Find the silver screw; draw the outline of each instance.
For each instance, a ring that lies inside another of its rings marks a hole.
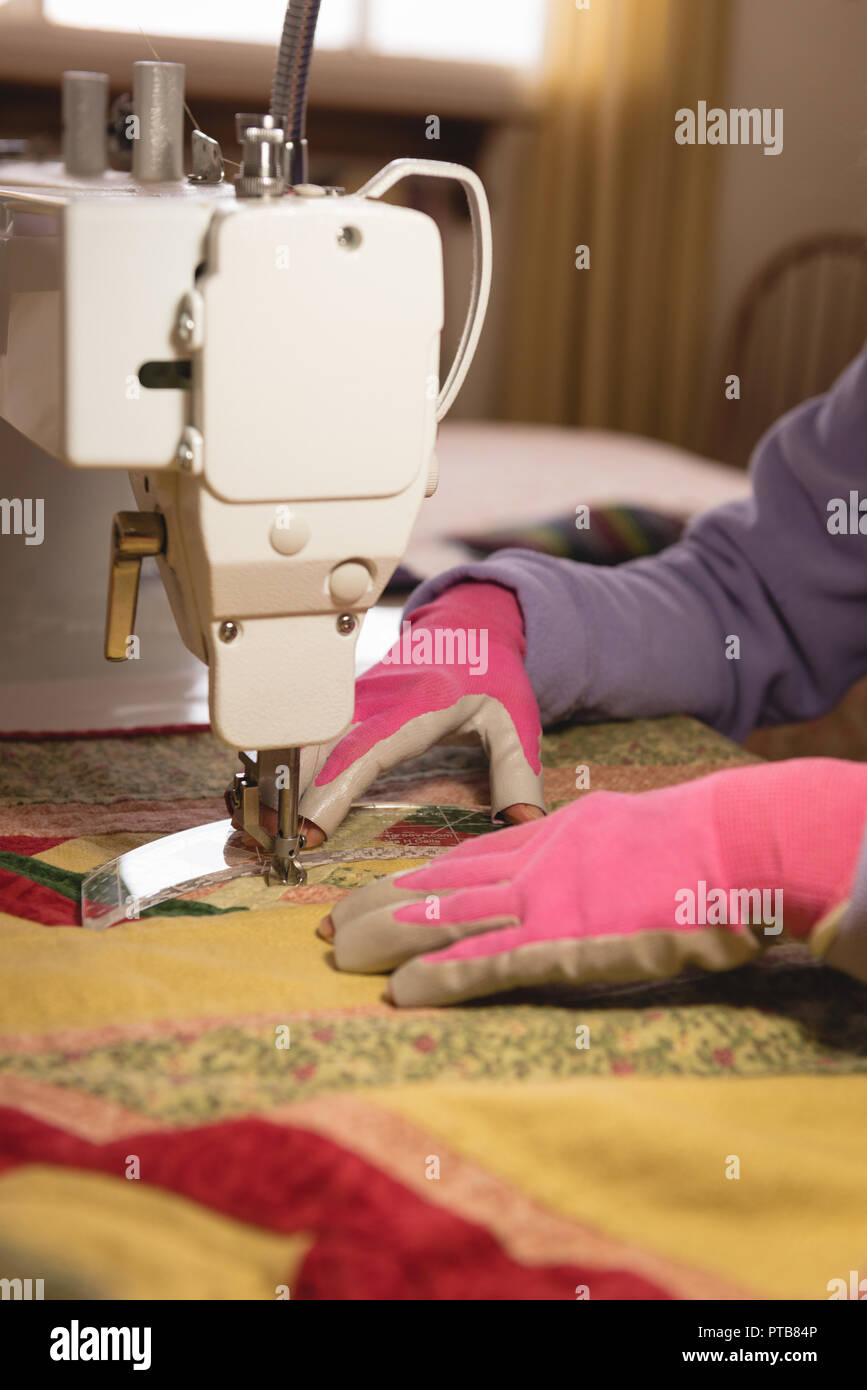
[[[341,614],[337,620],[337,630],[342,635],[347,635],[353,632],[356,626],[356,620],[354,616],[350,614]]]
[[[248,126],[242,136],[243,152],[241,172],[235,184],[236,196],[240,198],[259,198],[282,195],[285,186],[283,164],[285,139],[283,129],[275,125],[272,120],[268,127]]]
[[[231,643],[240,635],[240,627],[231,621],[224,621],[217,632],[220,640],[225,643]]]
[[[189,471],[192,469],[195,459],[194,451],[188,443],[182,442],[179,446],[177,451],[176,458],[179,467],[185,471]]]
[[[179,339],[184,343],[189,343],[192,339],[195,327],[195,322],[193,318],[189,313],[181,312],[176,323],[176,332]]]
[[[362,236],[360,230],[353,226],[345,226],[339,229],[337,236],[337,241],[338,245],[345,249],[353,250],[359,247],[362,240]]]

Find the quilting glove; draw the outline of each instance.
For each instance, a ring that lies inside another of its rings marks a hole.
[[[389,995],[398,1006],[446,1004],[513,988],[554,982],[630,982],[671,977],[692,966],[716,972],[748,962],[782,935],[809,941],[814,953],[867,981],[867,932],[839,934],[867,819],[867,766],[829,759],[805,759],[726,770],[686,784],[639,794],[595,792],[545,819],[467,841],[421,868],[369,883],[337,904],[318,932],[333,942],[337,968],[359,972],[393,972]]]
[[[464,581],[412,614],[408,638],[396,643],[386,659],[357,680],[353,726],[338,741],[302,753],[302,798],[300,808],[303,818],[329,836],[341,822],[352,804],[384,771],[424,753],[434,745],[453,736],[478,736],[489,758],[492,815],[517,820],[544,813],[540,751],[541,727],[537,703],[524,667],[525,645],[522,611],[513,593],[499,584]],[[449,654],[462,654],[455,642],[467,642],[467,660],[462,664],[448,664]],[[315,832],[307,836],[311,847],[322,839]]]

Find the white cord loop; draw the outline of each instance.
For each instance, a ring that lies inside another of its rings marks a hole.
[[[357,196],[379,198],[406,177],[414,176],[444,178],[456,181],[463,187],[469,207],[473,234],[473,268],[469,306],[456,354],[437,399],[437,422],[441,421],[449,411],[461,388],[474,357],[483,326],[489,298],[492,272],[492,234],[489,208],[483,185],[477,175],[467,167],[449,162],[409,158],[401,158],[391,162],[375,175],[359,190]]]

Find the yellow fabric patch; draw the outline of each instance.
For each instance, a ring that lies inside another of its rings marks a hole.
[[[113,832],[109,834],[88,836],[71,839],[31,857],[45,863],[72,872],[85,873],[131,850],[161,837],[154,833]]]
[[[828,1281],[863,1266],[867,1220],[867,1078],[800,1076],[756,1079],[595,1079],[543,1084],[404,1087],[366,1092],[366,1100],[398,1113],[504,1179],[547,1208],[626,1241],[721,1276],[763,1298],[826,1299]],[[740,1178],[725,1177],[735,1158],[740,1164]]]
[[[384,979],[340,973],[330,964],[331,948],[314,934],[316,927],[329,910],[326,904],[306,904],[207,917],[156,918],[122,924],[103,932],[79,928],[47,927],[0,913],[0,977],[4,982],[0,1007],[0,1032],[42,1033],[65,1027],[252,1015],[280,1011],[354,1007],[381,1003]]]
[[[0,1278],[44,1278],[44,1298],[275,1300],[280,1285],[290,1288],[313,1237],[278,1235],[241,1224],[180,1197],[137,1180],[35,1165],[13,1171],[0,1180]]]

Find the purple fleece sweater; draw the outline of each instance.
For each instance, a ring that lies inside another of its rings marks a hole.
[[[816,717],[830,709],[867,668],[867,345],[826,395],[805,402],[778,421],[757,445],[751,465],[753,495],[697,517],[680,542],[656,556],[605,569],[516,549],[501,551],[489,560],[458,566],[422,584],[409,599],[407,614],[457,582],[469,578],[496,582],[514,590],[523,611],[527,642],[526,667],[545,723],[688,713],[735,739],[743,739],[754,727]],[[867,841],[846,920],[867,926]],[[739,638],[740,659],[729,659],[730,637]],[[866,484],[861,516],[859,483]]]

